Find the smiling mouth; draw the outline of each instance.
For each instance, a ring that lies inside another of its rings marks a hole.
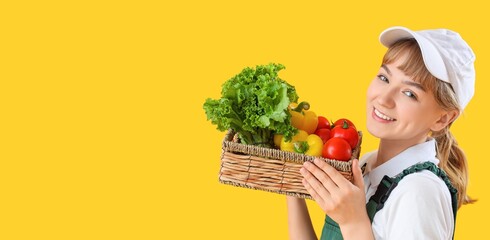
[[[396,119],[389,117],[384,114],[375,108],[374,109],[374,114],[378,117],[385,120],[390,121],[396,121]]]

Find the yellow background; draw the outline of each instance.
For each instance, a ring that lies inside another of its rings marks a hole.
[[[388,26],[401,25],[416,29],[445,27],[458,31],[473,48],[477,56],[476,66],[477,72],[476,94],[463,116],[453,125],[453,132],[468,155],[471,177],[469,193],[480,200],[475,204],[463,207],[458,214],[456,239],[477,239],[489,232],[486,219],[489,213],[488,172],[488,115],[490,66],[489,32],[484,25],[490,18],[483,1],[386,1],[358,3],[350,1],[227,1],[3,1],[0,5],[0,196],[0,239],[287,239],[286,199],[282,195],[233,187],[218,183],[219,159],[223,134],[207,121],[202,106],[206,98],[219,98],[222,83],[246,67],[275,62],[287,66],[279,75],[296,87],[301,99],[309,100],[314,111],[331,119],[348,117],[364,132],[363,153],[375,149],[378,142],[365,131],[365,89],[378,69],[384,49],[377,40],[379,33]],[[323,214],[313,201],[307,201],[318,235],[323,222]]]

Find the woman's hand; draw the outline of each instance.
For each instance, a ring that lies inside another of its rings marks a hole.
[[[305,162],[302,169],[300,171],[304,178],[303,183],[306,189],[319,205],[323,211],[338,223],[344,235],[360,230],[371,231],[370,221],[367,215],[364,187],[364,183],[361,170],[357,159],[354,160],[352,164],[354,181],[352,183],[339,173],[336,169],[320,159],[315,159],[314,162]],[[368,237],[364,234],[364,238]]]

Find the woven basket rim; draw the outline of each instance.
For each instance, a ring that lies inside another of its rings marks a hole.
[[[325,158],[321,157],[310,156],[303,154],[283,151],[278,149],[274,149],[251,145],[242,144],[233,140],[236,134],[235,130],[229,129],[225,136],[224,140],[222,142],[222,147],[223,151],[236,152],[246,154],[253,155],[266,158],[279,159],[288,162],[292,162],[301,164],[307,161],[312,161],[316,158],[325,161],[338,170],[346,172],[352,172],[352,161],[359,157],[361,144],[362,140],[362,132],[358,130],[359,137],[359,141],[356,147],[352,153],[351,159],[347,161],[343,161],[332,159]]]

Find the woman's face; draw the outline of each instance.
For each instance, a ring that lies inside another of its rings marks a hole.
[[[376,77],[371,83],[367,92],[367,129],[373,135],[381,139],[392,140],[402,140],[417,143],[425,141],[430,130],[436,126],[443,114],[443,110],[438,105],[432,93],[428,89],[424,89],[420,84],[412,80],[412,78],[404,74],[398,67],[403,61],[400,59],[392,63],[382,65]]]

